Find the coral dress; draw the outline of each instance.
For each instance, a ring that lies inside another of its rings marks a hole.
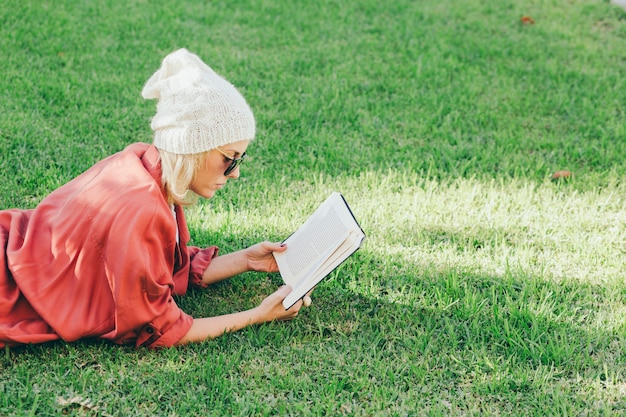
[[[205,249],[186,246],[189,236],[182,207],[175,205],[175,216],[162,193],[158,152],[154,146],[143,143],[136,143],[98,163],[76,178],[53,192],[33,210],[0,210],[0,346],[44,342],[59,339],[73,341],[83,338],[104,338],[120,344],[130,343],[151,348],[172,346],[185,335],[194,320],[177,306],[172,296],[185,294],[190,283],[200,287],[202,274],[217,252],[216,246]]]

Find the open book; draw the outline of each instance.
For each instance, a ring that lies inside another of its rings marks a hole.
[[[347,203],[341,194],[334,191],[306,221],[301,227],[284,241],[288,248],[285,252],[273,254],[284,282],[292,287],[292,291],[283,302],[284,307],[288,309],[305,295],[360,247],[365,235],[351,211]]]

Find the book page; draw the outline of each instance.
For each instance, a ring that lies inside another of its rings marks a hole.
[[[284,301],[286,308],[298,300],[357,249],[365,235],[356,221],[341,194],[336,192],[331,194],[295,233],[284,241],[287,245],[287,251],[280,253],[273,253],[284,282],[292,287],[292,292]]]
[[[326,261],[322,263],[310,274],[303,278],[286,298],[283,303],[287,309],[305,295],[308,291],[314,287],[338,266],[359,247],[363,236],[353,231],[349,236],[330,256]]]
[[[286,252],[275,255],[285,282],[294,288],[300,279],[324,261],[345,239],[349,233],[349,229],[344,223],[335,206],[337,200],[331,195],[302,226],[284,242],[288,247]]]
[[[331,252],[344,240],[349,231],[346,226],[342,223],[334,208],[330,207],[326,216],[317,218],[311,218],[312,221],[302,227],[298,236],[294,235],[286,241],[289,250],[293,253],[297,253],[299,256],[286,256],[287,265],[293,277],[299,277],[313,265],[315,264],[315,260],[319,258],[323,259],[325,252]]]

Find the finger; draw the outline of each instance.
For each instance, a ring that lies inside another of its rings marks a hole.
[[[310,296],[306,295],[307,296],[303,297],[303,304],[305,307],[309,307],[312,303],[312,300]]]
[[[285,298],[292,290],[292,288],[288,285],[284,285],[280,287],[279,288],[275,293],[277,296],[281,297],[281,300]]]
[[[300,299],[286,310],[292,312],[292,314],[297,315],[299,311],[303,306],[303,299]]]

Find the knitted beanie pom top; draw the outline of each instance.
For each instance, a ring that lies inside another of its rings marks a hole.
[[[159,70],[152,75],[143,88],[142,95],[145,99],[157,99],[157,111],[151,122],[151,127],[154,132],[154,144],[157,148],[176,154],[192,154],[204,152],[237,141],[255,139],[255,121],[252,111],[243,97],[233,85],[217,74],[197,56],[183,48],[176,51],[165,57]]]

